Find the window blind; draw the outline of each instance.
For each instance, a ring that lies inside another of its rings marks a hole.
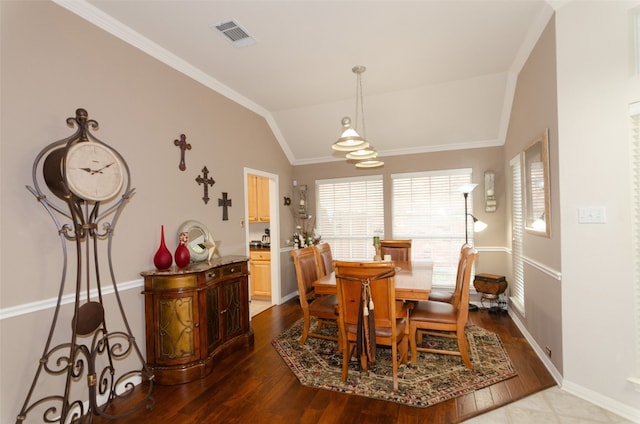
[[[633,240],[633,256],[635,261],[634,266],[635,305],[636,347],[636,375],[640,375],[640,102],[630,104],[631,151],[632,165],[632,188],[633,232],[632,236]]]
[[[375,253],[373,246],[373,236],[384,234],[384,203],[382,174],[376,176],[320,180],[316,181],[317,216],[316,223],[318,231],[323,240],[331,244],[332,252],[334,259],[350,260],[372,260]]]
[[[434,267],[432,283],[434,287],[454,287],[460,248],[465,241],[464,197],[460,189],[460,185],[471,183],[471,168],[414,173],[392,174],[392,239],[412,239],[412,261],[433,261]],[[473,231],[472,218],[467,219],[469,227],[469,242],[473,241]],[[468,212],[473,213],[472,193],[468,199]]]
[[[522,187],[521,156],[520,154],[515,157],[510,161],[512,176],[512,255],[513,281],[510,282],[510,301],[524,316],[525,310],[524,306],[525,302],[524,279],[523,248],[522,250],[523,238],[523,210]]]

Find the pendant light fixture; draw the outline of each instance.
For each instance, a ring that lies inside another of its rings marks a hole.
[[[366,71],[366,67],[362,66],[354,66],[351,71],[356,74],[356,96],[355,129],[351,124],[351,117],[344,117],[341,122],[343,129],[339,139],[332,145],[332,150],[347,152],[346,157],[349,160],[357,160],[356,167],[361,168],[369,168],[381,166],[385,163],[376,159],[378,152],[366,141],[366,134],[364,113],[362,84],[361,75]],[[357,130],[359,117],[361,117],[361,135]]]

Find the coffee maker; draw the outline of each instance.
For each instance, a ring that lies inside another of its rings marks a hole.
[[[270,229],[268,228],[265,229],[265,233],[262,237],[262,246],[265,247],[269,247],[270,245]]]

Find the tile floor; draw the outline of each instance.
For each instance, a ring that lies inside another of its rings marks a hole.
[[[558,423],[563,424],[613,423],[618,424],[633,423],[627,420],[561,389],[556,386],[532,395],[498,409],[463,422],[467,424],[535,424],[541,423],[550,424]]]
[[[250,302],[250,317],[252,317],[265,310],[271,307],[272,306],[270,301],[266,301],[253,299]]]

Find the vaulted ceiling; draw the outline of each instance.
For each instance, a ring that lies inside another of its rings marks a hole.
[[[342,116],[356,117],[356,77],[351,68],[360,64],[367,68],[362,77],[366,137],[382,156],[501,145],[504,141],[517,74],[553,11],[552,5],[546,0],[315,1],[311,0],[256,1],[53,0],[57,3],[235,101],[265,117],[292,164],[303,164],[342,159],[344,154],[333,153],[330,146],[339,136]],[[215,26],[233,21],[254,43],[240,48]]]

